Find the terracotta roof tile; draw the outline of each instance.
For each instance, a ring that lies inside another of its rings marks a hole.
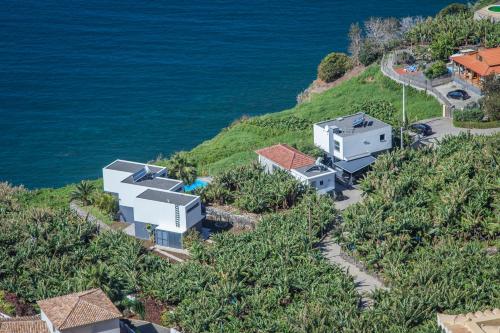
[[[274,162],[287,170],[294,169],[310,165],[315,164],[315,159],[309,156],[304,154],[296,149],[289,146],[285,144],[279,144],[273,146],[261,149],[256,151],[256,153]]]
[[[45,323],[37,316],[30,316],[28,317],[17,317],[6,319],[0,319],[0,333],[50,333]]]
[[[443,314],[437,313],[437,321],[439,326],[448,333],[496,333],[500,331],[500,309],[494,309],[492,310],[480,311],[472,313],[453,315]]]
[[[500,74],[500,47],[489,49],[480,50],[480,51],[458,56],[452,58],[453,61],[460,64],[473,71],[481,76],[486,76],[493,73]]]
[[[87,291],[76,293],[44,300],[37,302],[41,309],[56,328],[60,330],[87,325],[107,320],[116,319],[122,316],[120,312],[104,293],[101,289],[95,289]]]

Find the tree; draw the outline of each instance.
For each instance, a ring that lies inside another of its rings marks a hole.
[[[358,23],[353,23],[350,27],[349,33],[348,35],[350,40],[349,51],[351,55],[351,57],[355,65],[359,65],[360,63],[359,58],[362,42],[363,40],[362,35],[362,31]]]
[[[454,15],[461,13],[468,13],[469,9],[467,5],[460,3],[452,3],[446,7],[441,10],[438,14],[438,16],[445,17],[443,16]]]
[[[370,39],[367,39],[362,43],[360,51],[359,58],[360,62],[364,65],[367,66],[375,62],[381,58],[383,54],[383,50],[374,42]]]
[[[186,184],[190,184],[194,183],[197,177],[197,172],[195,163],[190,160],[185,152],[178,152],[173,155],[167,162],[167,167],[170,177],[182,180]]]
[[[81,182],[77,184],[75,188],[72,192],[70,196],[70,201],[76,200],[81,202],[82,204],[86,206],[91,204],[92,202],[93,194],[95,190],[95,185],[92,183],[88,181],[81,181]]]
[[[430,79],[434,79],[448,73],[448,70],[445,62],[444,62],[440,60],[434,63],[426,69],[424,73],[426,77]]]
[[[485,115],[491,120],[500,120],[500,77],[499,77],[492,74],[484,78],[483,89],[484,97],[482,101],[482,108]]]
[[[352,68],[352,62],[350,58],[346,54],[342,53],[330,53],[322,60],[318,68],[318,78],[325,82],[332,82],[343,76],[346,72]]]

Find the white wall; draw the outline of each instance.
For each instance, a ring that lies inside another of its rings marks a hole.
[[[348,160],[359,158],[374,153],[386,150],[392,148],[392,128],[389,126],[366,132],[361,133],[344,137],[341,146],[341,159]],[[380,142],[380,135],[385,133],[385,140]],[[338,135],[334,135],[335,139]]]
[[[47,317],[43,311],[41,311],[41,320],[43,320],[48,328],[50,333],[120,333],[119,319],[115,319],[101,322],[95,324],[84,326],[59,331],[54,328],[51,321]]]
[[[335,189],[335,172],[333,169],[331,173],[315,176],[317,177],[308,178],[296,171],[292,169],[291,174],[298,180],[308,185],[313,186],[314,181],[314,187],[319,191],[323,190],[330,191]],[[323,185],[321,185],[321,181],[323,181]]]
[[[103,182],[104,186],[103,187],[105,192],[120,193],[121,185],[121,181],[133,174],[132,173],[103,168]]]
[[[113,319],[115,320],[110,320],[90,325],[73,328],[61,331],[61,333],[120,333],[119,319]]]
[[[313,127],[314,144],[329,154],[333,155],[333,134],[332,130],[327,130],[317,124],[316,123]]]
[[[286,171],[286,169],[285,169],[279,165],[268,159],[263,156],[259,155],[258,158],[260,165],[264,167],[264,171],[268,173],[273,173],[273,171],[277,169],[284,170]]]
[[[161,230],[169,231],[179,233],[183,233],[204,218],[203,217],[201,209],[201,203],[199,198],[193,196],[194,201],[187,206],[179,206],[179,228],[175,224],[175,204],[144,199],[140,198],[136,198],[134,206],[134,217],[136,221],[158,225]],[[189,208],[196,204],[197,203],[200,205],[187,214],[186,213]]]

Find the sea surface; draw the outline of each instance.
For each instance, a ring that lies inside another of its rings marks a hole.
[[[168,155],[176,151],[190,149],[215,135],[223,128],[242,115],[256,115],[294,107],[296,95],[314,79],[317,65],[324,55],[332,51],[345,51],[348,43],[346,35],[350,24],[374,16],[432,15],[452,1],[438,0],[373,0],[358,1],[330,0],[279,1],[275,0],[112,1],[106,0],[64,1],[2,0],[0,14],[0,180],[25,185],[31,188],[59,186],[81,180],[100,177],[103,166],[117,158],[144,161],[153,159],[159,154]]]

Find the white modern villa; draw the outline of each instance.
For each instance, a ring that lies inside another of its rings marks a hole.
[[[392,148],[392,126],[363,113],[359,113],[347,116],[314,124],[313,128],[314,136],[314,144],[323,150],[332,159],[336,170],[351,175],[364,169],[373,163],[377,154],[388,150]]]
[[[4,318],[0,319],[0,333],[120,333],[120,323],[121,313],[101,289],[90,290],[43,300],[37,302],[41,312],[39,316]]]
[[[273,146],[264,148],[256,151],[259,162],[264,168],[266,172],[271,173],[277,170],[284,170],[288,172],[295,178],[303,183],[316,188],[317,192],[321,194],[329,193],[335,190],[335,171],[318,162],[313,158],[304,154],[296,149],[284,144],[279,144]]]
[[[182,238],[187,231],[193,228],[200,229],[204,217],[199,196],[183,193],[183,181],[167,178],[168,172],[164,167],[122,160],[117,160],[103,168],[104,191],[116,196],[119,201],[120,218],[123,222],[134,223],[135,237],[143,239],[149,239],[153,237],[156,245],[173,248],[182,248]]]

